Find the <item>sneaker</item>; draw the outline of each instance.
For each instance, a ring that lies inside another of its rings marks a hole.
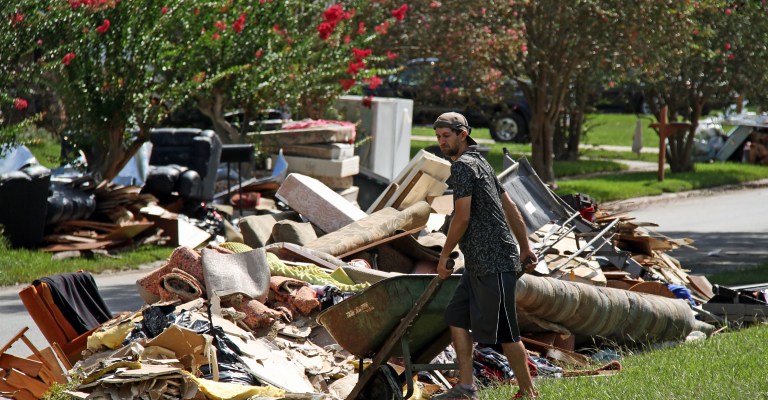
[[[478,400],[477,394],[477,390],[468,390],[464,388],[460,385],[457,385],[442,394],[435,395],[430,398],[433,400]]]
[[[518,391],[513,397],[513,399],[527,399],[538,398],[538,392],[534,391],[534,393],[529,395],[527,395],[520,391]]]

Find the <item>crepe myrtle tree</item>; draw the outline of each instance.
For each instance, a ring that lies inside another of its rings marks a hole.
[[[364,12],[366,1],[353,1],[321,7],[313,2],[261,0],[257,1],[216,0],[200,3],[177,0],[22,0],[2,5],[3,17],[10,28],[2,30],[4,46],[10,53],[2,57],[15,60],[12,87],[23,87],[22,81],[46,86],[62,103],[68,138],[85,155],[88,169],[98,177],[109,179],[114,177],[149,137],[150,129],[176,107],[193,101],[212,116],[226,142],[234,140],[222,119],[227,107],[257,110],[266,105],[299,105],[320,107],[352,87],[357,81],[368,79],[365,58],[372,56],[366,49],[353,47],[373,39],[359,34],[364,29],[351,22],[356,12]],[[404,10],[385,16],[394,20],[402,19]]]
[[[764,64],[766,52],[764,39],[767,34],[765,16],[768,8],[764,2],[730,2],[716,0],[691,2],[685,6],[675,27],[675,40],[662,41],[654,48],[647,49],[642,56],[645,61],[640,67],[646,101],[654,114],[658,117],[660,108],[667,105],[671,121],[681,119],[692,124],[689,130],[670,136],[667,151],[671,172],[682,172],[693,171],[695,167],[692,158],[695,130],[707,104],[728,104],[737,92],[755,94],[757,99],[763,97],[752,90],[757,82],[764,82],[768,69]]]
[[[576,2],[565,2],[554,0],[499,1],[484,2],[484,18],[478,21],[484,30],[490,31],[491,39],[478,52],[506,75],[516,77],[532,109],[531,135],[532,139],[532,165],[543,181],[554,185],[553,159],[555,127],[569,91],[576,86],[573,80],[584,71],[608,60],[616,63],[615,53],[632,54],[640,36],[649,31],[664,32],[666,22],[671,12],[676,13],[679,1],[667,0],[652,0],[641,2],[628,2],[616,0],[587,0]],[[627,69],[627,64],[617,63],[613,69]]]
[[[377,26],[377,29],[387,28],[387,40],[375,42],[372,46],[375,52],[388,55],[377,65],[393,69],[402,68],[409,60],[431,58],[439,60],[433,74],[424,74],[418,78],[422,81],[420,89],[411,94],[415,102],[465,105],[471,108],[477,105],[476,110],[486,112],[489,119],[497,112],[509,111],[483,107],[473,102],[482,101],[482,106],[493,104],[501,105],[509,95],[508,90],[514,90],[508,76],[504,76],[499,69],[487,63],[482,53],[490,37],[488,28],[476,26],[485,16],[484,2],[459,0],[411,0],[409,6],[407,20],[395,25]],[[386,8],[396,7],[397,0],[380,0],[377,4]]]
[[[185,69],[186,79],[192,82],[191,94],[198,108],[213,121],[215,128],[225,143],[244,141],[250,122],[259,117],[260,110],[278,107],[290,110],[295,118],[321,118],[336,97],[364,83],[376,85],[380,80],[375,69],[369,68],[369,62],[386,56],[374,54],[370,47],[372,43],[383,37],[386,32],[369,25],[375,20],[380,24],[394,25],[405,18],[408,6],[403,5],[390,9],[382,9],[365,1],[354,0],[331,4],[296,0],[278,1],[254,1],[232,2],[225,8],[213,5],[203,5],[176,11],[195,14],[190,20],[198,34],[187,53],[190,67]],[[242,113],[236,124],[224,117],[226,112],[238,108]]]

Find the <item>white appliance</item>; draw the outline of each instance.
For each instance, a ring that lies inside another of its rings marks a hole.
[[[370,108],[363,105],[363,96],[348,95],[339,97],[335,104],[341,118],[357,124],[355,153],[360,157],[360,166],[374,173],[391,181],[404,169],[410,160],[410,147],[413,111],[413,100],[397,98],[373,97]]]

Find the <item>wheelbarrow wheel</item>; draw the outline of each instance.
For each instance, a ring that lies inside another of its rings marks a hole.
[[[401,378],[391,366],[385,364],[380,367],[374,376],[363,389],[357,399],[360,400],[394,400],[402,397],[402,393],[398,395],[397,390],[402,387]]]

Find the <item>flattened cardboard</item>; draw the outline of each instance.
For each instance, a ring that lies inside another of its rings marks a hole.
[[[145,347],[156,346],[162,347],[173,351],[180,358],[186,355],[192,355],[197,365],[204,365],[208,364],[208,360],[205,355],[206,349],[210,345],[206,339],[206,335],[201,335],[191,330],[172,324],[159,335],[148,342]]]

